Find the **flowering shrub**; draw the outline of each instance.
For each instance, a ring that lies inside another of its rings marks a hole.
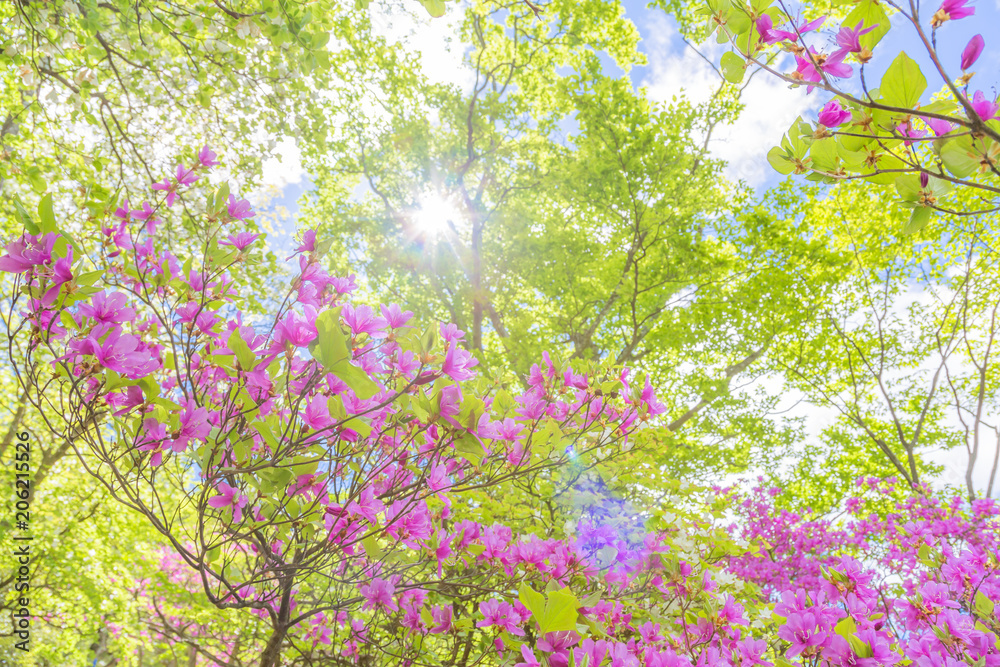
[[[940,54],[935,34],[950,22],[972,16],[976,11],[967,0],[945,0],[932,16],[921,15],[918,3],[901,4],[860,1],[824,40],[821,30],[828,16],[798,20],[800,12],[809,13],[809,5],[796,10],[781,0],[746,3],[708,0],[699,10],[709,18],[721,41],[731,43],[734,49],[722,55],[721,66],[727,80],[740,82],[751,64],[793,84],[834,94],[821,110],[815,125],[798,118],[780,144],[769,152],[768,161],[781,174],[807,174],[809,179],[828,183],[859,178],[882,184],[895,184],[901,205],[913,211],[904,231],[915,232],[927,224],[933,211],[956,212],[945,197],[956,184],[968,188],[987,203],[982,212],[997,211],[1000,177],[997,159],[1000,152],[1000,104],[981,90],[969,89],[975,72],[971,71],[986,45],[982,35],[975,35],[960,54]],[[876,47],[890,29],[890,14],[899,15],[901,25],[908,25],[933,64],[943,91],[925,101],[928,82],[916,61],[900,51],[875,87],[865,80],[865,67],[874,57]],[[786,73],[777,70],[776,49],[793,55],[796,70]],[[829,52],[815,46],[825,41],[838,46]],[[854,92],[855,75],[862,92]]]
[[[107,219],[91,238],[72,239],[57,227],[50,200],[43,200],[36,220],[22,211],[25,232],[7,245],[0,269],[16,274],[9,321],[19,380],[53,432],[77,445],[81,461],[120,501],[142,513],[169,542],[175,554],[163,560],[171,581],[223,610],[245,610],[271,629],[267,638],[218,630],[205,659],[232,662],[241,650],[264,666],[288,663],[513,664],[519,667],[751,665],[894,665],[906,658],[921,665],[1000,664],[997,642],[997,506],[990,501],[942,504],[924,494],[902,501],[894,511],[862,518],[865,499],[851,499],[852,521],[835,523],[774,511],[766,492],[735,503],[741,520],[727,530],[721,518],[734,499],[724,495],[655,512],[648,527],[588,517],[543,537],[476,520],[477,491],[581,462],[638,451],[655,441],[656,429],[640,427],[663,410],[650,385],[620,371],[578,373],[546,356],[514,394],[475,375],[476,359],[463,348],[464,333],[451,324],[417,332],[410,313],[390,303],[376,309],[352,302],[353,278],[329,276],[321,265],[323,241],[307,231],[295,253],[299,270],[273,312],[259,321],[239,307],[248,289],[240,267],[257,260],[260,237],[251,206],[221,187],[208,201],[201,247],[183,258],[161,248],[157,232],[163,209],[216,162],[209,149],[154,188],[160,197],[137,206],[109,201]],[[207,623],[186,622],[153,600],[150,604],[153,636],[196,646]]]
[[[732,529],[760,549],[728,560],[728,570],[736,577],[759,586],[764,598],[775,601],[772,618],[778,639],[785,641],[784,657],[796,657],[802,665],[876,665],[915,664],[921,667],[1000,664],[1000,616],[994,611],[1000,597],[1000,506],[993,500],[966,501],[959,497],[936,498],[926,489],[916,496],[900,492],[893,480],[859,479],[858,495],[847,500],[847,520],[838,521],[775,509],[773,499],[782,493],[778,488],[757,488],[747,497],[738,498],[737,510],[742,520]]]

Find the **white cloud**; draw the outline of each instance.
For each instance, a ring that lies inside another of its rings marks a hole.
[[[716,129],[710,143],[713,155],[727,161],[726,176],[735,179],[741,179],[752,185],[759,185],[774,174],[766,160],[768,150],[779,143],[782,136],[796,118],[818,103],[818,98],[807,96],[805,89],[789,89],[787,84],[762,72],[751,78],[742,95],[745,108],[736,122]],[[657,24],[653,32],[656,36],[646,42],[651,71],[645,82],[651,98],[660,101],[668,101],[676,95],[683,95],[694,103],[706,102],[719,87],[719,76],[705,60],[686,45],[679,54],[674,46],[682,43],[676,30],[665,18],[653,16],[652,21]],[[724,49],[713,40],[697,48],[716,63]]]

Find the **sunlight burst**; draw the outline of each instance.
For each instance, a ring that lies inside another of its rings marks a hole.
[[[448,231],[449,225],[457,227],[464,216],[456,201],[451,198],[447,198],[436,192],[429,192],[421,196],[417,203],[417,207],[413,214],[413,221],[418,230],[430,236],[442,236]]]

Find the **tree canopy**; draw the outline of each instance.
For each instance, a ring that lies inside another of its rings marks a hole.
[[[0,6],[0,210],[6,367],[1,455],[11,492],[0,540],[15,555],[0,566],[0,659],[15,665],[506,665],[514,667],[1000,665],[1000,507],[995,224],[1000,107],[972,66],[995,56],[981,34],[957,50],[942,37],[982,8],[947,0],[933,13],[915,3],[653,2],[642,11],[620,2],[239,0],[17,1]],[[754,77],[810,89],[814,104],[758,163],[772,175],[759,187],[732,180],[714,142],[743,117]],[[651,56],[636,16],[665,20],[708,67],[707,95],[656,96],[641,75]],[[294,216],[269,215],[265,164],[280,146],[295,146],[307,178]],[[448,32],[453,83],[429,70],[398,24]]]

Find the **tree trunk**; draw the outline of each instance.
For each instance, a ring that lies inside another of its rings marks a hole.
[[[259,667],[280,667],[281,655],[281,648],[283,641],[287,634],[287,628],[282,627],[275,630],[268,642],[268,643],[261,655]]]

